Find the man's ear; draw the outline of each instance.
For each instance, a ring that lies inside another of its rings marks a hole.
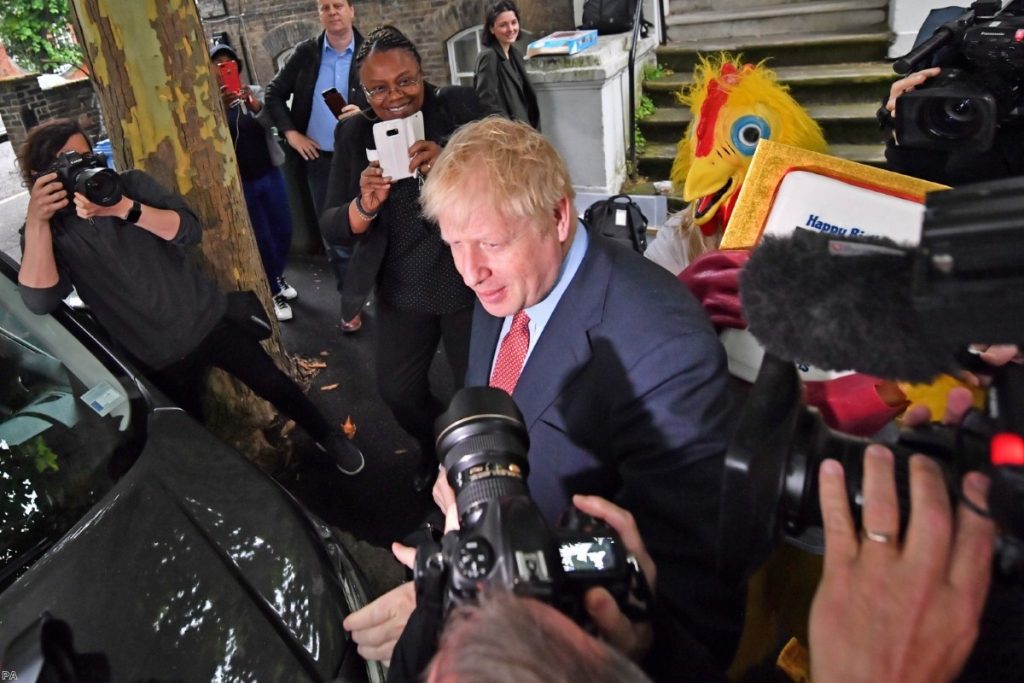
[[[566,243],[573,233],[572,229],[576,224],[577,220],[575,214],[573,203],[568,197],[563,197],[556,205],[553,211],[559,242]]]

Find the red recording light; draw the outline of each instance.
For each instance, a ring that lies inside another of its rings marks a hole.
[[[991,461],[994,466],[1003,466],[1007,465],[1018,466],[1024,465],[1024,439],[1019,435],[1011,433],[1000,433],[993,437],[990,445]]]
[[[1019,43],[1024,41],[1024,29],[1016,29],[1014,36],[1014,41]]]

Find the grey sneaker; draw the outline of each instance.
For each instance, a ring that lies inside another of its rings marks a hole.
[[[290,301],[296,299],[298,295],[297,290],[282,276],[276,279],[276,283],[278,287],[278,294],[282,295],[286,300]]]
[[[278,321],[287,321],[293,319],[293,312],[291,307],[283,295],[279,293],[273,296],[273,301],[274,311]]]

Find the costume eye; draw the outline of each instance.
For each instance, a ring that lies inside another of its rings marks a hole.
[[[751,115],[742,117],[733,124],[731,135],[733,144],[740,153],[749,156],[753,154],[760,139],[765,138],[770,138],[771,132],[769,124],[763,118]]]

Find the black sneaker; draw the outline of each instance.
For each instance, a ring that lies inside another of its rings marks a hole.
[[[346,475],[351,476],[358,474],[365,467],[365,458],[359,448],[341,433],[334,432],[315,445],[332,460],[339,471]]]

